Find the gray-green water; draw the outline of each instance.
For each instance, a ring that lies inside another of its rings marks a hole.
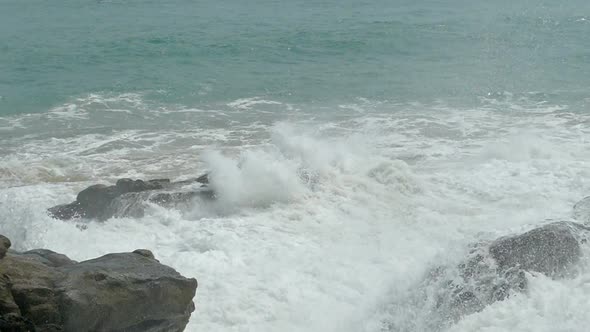
[[[329,0],[307,1],[213,1],[169,0],[147,1],[27,0],[3,0],[0,5],[0,114],[42,112],[76,97],[92,93],[141,93],[156,101],[196,106],[254,97],[300,103],[340,103],[358,97],[380,100],[429,101],[440,99],[472,100],[489,93],[508,92],[515,93],[542,92],[557,98],[581,98],[590,84],[590,3],[586,1],[495,1],[491,3],[458,0],[446,1],[337,1]]]

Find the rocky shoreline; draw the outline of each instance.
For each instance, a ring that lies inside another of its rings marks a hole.
[[[10,240],[0,235],[0,331],[183,331],[194,308],[193,298],[197,287],[197,280],[183,277],[170,267],[160,264],[149,250],[139,249],[131,253],[117,253],[78,263],[61,254],[45,249],[18,252],[10,250]],[[436,330],[465,316],[482,310],[492,303],[504,300],[515,294],[527,292],[527,273],[539,273],[554,279],[569,278],[576,274],[577,264],[584,258],[583,247],[590,237],[590,196],[574,205],[572,220],[545,223],[526,232],[472,245],[466,258],[456,266],[437,266],[429,271],[414,293],[434,315],[431,328]],[[143,181],[120,178],[114,186],[94,185],[81,191],[74,202],[49,208],[48,212],[53,218],[65,220],[79,218],[103,221],[112,217],[142,217],[146,204],[152,203],[167,207],[178,207],[189,203],[194,199],[215,199],[215,194],[208,186],[208,176],[204,175],[196,179],[175,182],[165,179]],[[388,330],[397,330],[393,323]]]

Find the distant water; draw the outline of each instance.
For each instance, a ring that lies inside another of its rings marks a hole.
[[[164,263],[199,281],[195,310],[187,331],[385,331],[393,325],[400,331],[425,331],[434,317],[423,307],[408,300],[427,270],[442,262],[454,265],[462,259],[470,243],[526,230],[549,219],[570,218],[572,205],[590,192],[590,1],[579,1],[331,1],[59,0],[0,0],[0,233],[9,236],[18,249],[47,247],[81,260],[112,252],[148,248]],[[210,182],[220,197],[216,203],[196,204],[191,212],[150,207],[145,217],[87,224],[51,220],[45,213],[46,207],[72,201],[78,191],[93,183],[111,183],[120,177],[182,179],[200,175],[209,169],[214,172]],[[517,295],[455,322],[443,322],[440,331],[585,331],[590,324],[590,262],[587,254],[573,280],[556,280],[530,275],[531,292]]]
[[[341,102],[359,97],[380,100],[426,100],[454,98],[471,100],[477,96],[506,91],[513,93],[539,92],[560,95],[564,98],[582,98],[590,83],[590,26],[590,3],[586,1],[494,1],[488,4],[464,0],[442,1],[285,1],[257,1],[127,0],[82,1],[2,0],[0,9],[0,114],[44,112],[50,108],[90,93],[141,93],[155,101],[193,106],[210,105],[254,96],[289,102]]]

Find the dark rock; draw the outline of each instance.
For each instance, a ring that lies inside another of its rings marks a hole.
[[[6,257],[0,261],[0,331],[183,331],[194,308],[193,298],[197,287],[197,280],[185,278],[171,268],[159,263],[148,249],[140,249],[132,253],[109,254],[92,260],[76,263],[65,256],[48,250],[37,249],[22,253],[8,251]]]
[[[4,314],[0,315],[0,332],[35,332],[39,330],[36,330],[34,325],[31,321],[26,318],[22,317],[21,315],[12,313],[7,313],[9,314]],[[43,330],[48,332],[48,330]]]
[[[136,218],[143,217],[148,204],[146,203],[152,203],[167,208],[175,208],[183,210],[189,209],[193,200],[197,199],[210,200],[214,197],[211,191],[207,190],[201,190],[197,191],[173,192],[154,192],[150,191],[146,192],[128,193],[115,198],[107,208],[105,213],[111,217],[134,217]]]
[[[122,194],[132,192],[138,192],[150,190],[155,190],[164,188],[164,183],[170,183],[170,181],[166,179],[155,180],[151,180],[147,182],[141,180],[123,179],[119,179],[116,183],[116,187],[119,193]]]
[[[66,256],[47,249],[34,249],[22,253],[21,255],[29,256],[36,259],[40,262],[48,266],[54,267],[58,267],[70,265],[74,264],[77,262],[70,259]]]
[[[88,187],[79,193],[76,200],[83,209],[84,213],[83,217],[90,218],[104,219],[108,218],[106,215],[106,209],[113,199],[121,194],[116,186],[107,186],[99,184]]]
[[[20,309],[16,304],[12,295],[12,284],[8,275],[4,274],[0,274],[0,314],[14,313],[20,315]]]
[[[209,184],[209,174],[206,173],[197,178],[196,181],[197,182],[204,184]]]
[[[167,186],[170,186],[171,182],[170,179],[154,179],[146,181],[150,184],[160,186],[160,188],[163,188]]]
[[[133,192],[131,193],[127,193],[117,197],[118,198],[113,199],[107,208],[105,214],[111,217],[128,217],[139,218],[144,216],[144,212],[146,207],[145,204],[151,194],[148,192]]]
[[[141,255],[145,257],[150,258],[155,260],[155,257],[151,251],[146,249],[137,249],[133,251],[133,253]]]
[[[507,299],[513,294],[526,291],[528,286],[526,272],[541,273],[552,278],[564,278],[574,276],[575,266],[582,257],[581,245],[590,233],[590,228],[577,223],[562,221],[544,225],[521,234],[503,237],[490,242],[483,242],[472,245],[466,259],[456,266],[438,266],[429,272],[416,291],[410,295],[410,299],[404,299],[403,303],[414,303],[421,308],[416,311],[429,312],[427,326],[415,327],[411,321],[403,322],[405,327],[391,323],[391,331],[404,330],[444,330],[446,326],[466,315],[480,311],[490,304]]]
[[[578,224],[567,222],[557,222],[534,229],[523,234],[498,239],[490,245],[489,251],[501,270],[507,270],[511,268],[517,268],[522,270],[542,273],[550,277],[560,276],[568,272],[569,268],[581,258],[581,249],[578,240],[580,231],[588,231],[590,229]]]
[[[51,217],[62,220],[67,220],[77,218],[82,218],[86,216],[86,212],[82,206],[79,202],[76,201],[68,204],[63,204],[52,207],[48,209],[48,213]]]
[[[213,192],[208,190],[204,190],[200,191],[181,192],[165,193],[155,193],[149,197],[149,201],[156,204],[166,207],[173,207],[177,205],[184,204],[188,203],[197,197],[202,198],[209,200],[214,198]]]
[[[62,300],[65,331],[183,331],[194,308],[193,299],[197,285],[196,279],[186,279],[169,267],[160,264],[153,259],[133,253],[121,253],[119,254],[109,254],[98,258],[62,268],[67,277],[59,283],[59,288],[63,290]]]
[[[1,260],[4,256],[5,257],[7,251],[11,246],[11,244],[10,240],[6,237],[2,235],[0,235],[0,258]]]
[[[99,184],[91,186],[81,191],[73,203],[59,205],[48,209],[48,214],[54,218],[64,220],[76,218],[83,218],[103,220],[113,217],[143,217],[147,201],[170,208],[186,207],[190,200],[197,198],[210,199],[214,198],[213,192],[206,188],[200,188],[187,191],[184,187],[196,183],[204,183],[208,182],[207,174],[198,178],[175,182],[172,182],[168,179],[156,179],[147,181],[127,179],[119,179],[113,187]]]
[[[0,263],[0,273],[7,275],[10,279],[11,283],[11,291],[14,301],[20,310],[21,315],[31,320],[36,327],[43,330],[47,325],[60,325],[62,321],[59,306],[59,301],[58,294],[55,288],[56,281],[63,279],[65,275],[56,269],[42,263],[38,259],[25,255],[14,255],[9,252],[5,258]]]

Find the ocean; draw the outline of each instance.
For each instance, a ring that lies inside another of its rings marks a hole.
[[[428,270],[442,264],[451,265],[462,262],[471,244],[525,231],[550,220],[571,218],[572,205],[590,193],[590,2],[578,0],[564,2],[531,0],[467,1],[297,0],[285,1],[137,0],[1,0],[0,5],[0,233],[10,237],[16,249],[49,248],[79,261],[112,252],[149,248],[161,262],[199,281],[194,311],[186,331],[569,331],[585,331],[590,324],[590,252],[585,254],[576,277],[556,280],[536,274],[527,276],[531,288],[477,312],[433,327],[434,313],[413,297]],[[145,217],[67,222],[50,219],[45,209],[74,200],[79,191],[95,183],[111,184],[122,177],[188,179],[211,171],[211,185],[219,198],[214,202],[197,202],[187,212],[150,205]]]

